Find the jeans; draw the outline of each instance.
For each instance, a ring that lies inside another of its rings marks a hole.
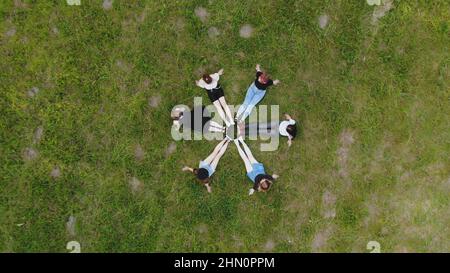
[[[247,123],[245,126],[245,135],[248,136],[257,137],[258,135],[268,137],[273,137],[278,136],[279,132],[279,121],[273,121],[269,123],[258,123],[260,122],[252,123]]]
[[[253,82],[252,85],[248,88],[245,99],[243,103],[238,110],[237,115],[237,120],[240,121],[244,121],[250,114],[253,109],[263,98],[265,96],[266,90],[262,90],[257,88]]]

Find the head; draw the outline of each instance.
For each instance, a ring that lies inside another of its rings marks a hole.
[[[203,168],[198,168],[200,169],[194,169],[194,174],[200,182],[204,184],[208,184],[210,182],[209,175],[208,171],[207,170]]]
[[[297,132],[297,127],[294,123],[294,125],[288,125],[286,129],[286,130],[288,133],[292,138],[293,140],[296,136]]]
[[[183,116],[183,110],[180,108],[174,108],[171,113],[171,117],[173,121],[173,125],[176,126],[177,129],[179,129],[181,125],[180,122],[180,120]]]
[[[270,79],[268,74],[265,72],[261,72],[263,73],[259,76],[258,81],[263,84],[266,84],[269,80]]]
[[[210,75],[208,74],[204,74],[202,77],[202,79],[206,82],[204,83],[210,84],[212,81],[212,79]]]
[[[259,191],[263,192],[267,192],[270,188],[273,183],[274,180],[272,176],[266,175],[259,183]]]

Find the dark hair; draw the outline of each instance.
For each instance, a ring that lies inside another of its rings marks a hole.
[[[212,81],[212,79],[210,75],[208,74],[204,74],[202,77],[204,81],[208,84],[210,84]]]
[[[297,127],[294,123],[294,125],[288,125],[286,129],[286,130],[292,138],[292,139],[296,137],[297,131]]]
[[[209,171],[204,168],[200,168],[198,169],[194,169],[194,173],[199,180],[205,184],[209,183]]]
[[[263,191],[268,191],[270,188],[274,180],[275,179],[271,176],[266,174],[264,175],[259,176],[261,177],[257,177],[257,185],[255,185]],[[256,188],[255,189],[256,191]]]

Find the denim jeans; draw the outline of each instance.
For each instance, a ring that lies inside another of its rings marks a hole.
[[[253,82],[252,85],[248,88],[245,99],[243,103],[238,110],[237,115],[238,122],[239,121],[244,121],[250,114],[253,109],[263,98],[265,96],[266,90],[262,90],[257,88]]]

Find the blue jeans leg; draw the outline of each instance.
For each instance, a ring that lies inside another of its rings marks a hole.
[[[253,94],[254,94],[247,106],[241,118],[241,120],[245,120],[250,114],[253,109],[263,98],[265,96],[266,90],[260,90],[256,88],[256,85],[253,90]]]
[[[250,85],[247,91],[244,101],[239,108],[236,115],[237,119],[240,120],[242,115],[248,106],[252,99],[255,94],[255,92],[254,83],[251,85]]]

